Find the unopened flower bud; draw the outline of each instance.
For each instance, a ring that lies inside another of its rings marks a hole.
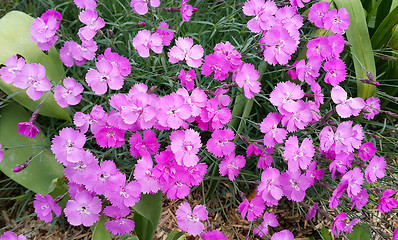
[[[193,8],[194,13],[195,12],[198,11],[198,8]]]
[[[28,158],[28,160],[24,163],[15,167],[13,171],[15,172],[19,172],[26,168],[30,163],[32,161],[33,155],[32,156]]]
[[[114,34],[112,30],[110,29],[108,29],[108,36],[111,40],[112,39],[114,38]]]
[[[158,86],[154,86],[152,87],[148,90],[148,94],[152,94],[153,93],[157,90]]]
[[[380,83],[376,81],[374,81],[367,79],[361,79],[360,81],[364,83],[373,85],[378,86],[380,86]]]
[[[398,118],[398,114],[394,113],[390,111],[383,111],[385,114],[395,118]]]

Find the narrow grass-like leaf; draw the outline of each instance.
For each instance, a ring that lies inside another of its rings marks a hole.
[[[64,78],[64,69],[58,53],[54,47],[49,50],[47,55],[36,46],[38,44],[31,42],[30,27],[33,22],[33,18],[22,12],[16,11],[12,11],[0,19],[0,64],[4,64],[7,59],[12,56],[18,54],[24,57],[27,63],[39,63],[46,67],[46,76],[53,84],[57,84]],[[28,97],[25,91],[17,88],[0,80],[0,88],[8,95],[19,93],[14,95],[13,99],[25,107],[32,111],[35,111],[39,103],[45,98],[44,102],[40,110],[39,114],[47,116],[71,121],[70,115],[66,109],[60,107],[56,102],[52,93],[50,92],[43,94],[42,98],[37,101],[34,101]]]
[[[395,9],[389,13],[381,23],[377,29],[372,37],[371,41],[373,49],[379,49],[385,47],[392,35],[394,26],[398,24],[398,7],[395,7]]]
[[[346,8],[350,15],[350,25],[346,31],[347,39],[352,44],[351,50],[357,81],[358,92],[358,96],[366,99],[373,95],[375,90],[375,86],[370,84],[366,84],[360,81],[360,79],[367,79],[367,70],[376,78],[376,70],[372,47],[370,39],[365,16],[365,12],[363,8],[360,0],[335,0],[334,2],[338,8]]]

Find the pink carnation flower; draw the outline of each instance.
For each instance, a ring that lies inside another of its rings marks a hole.
[[[81,112],[77,112],[74,117],[74,123],[77,128],[83,133],[86,133],[90,126],[90,128],[92,133],[94,134],[101,128],[106,125],[107,119],[107,114],[100,105],[95,105],[91,110],[91,114],[85,114]]]
[[[344,37],[340,34],[334,34],[336,35],[332,35],[328,36],[329,44],[330,44],[332,49],[331,56],[333,58],[338,58],[340,57],[340,53],[344,50],[345,42]]]
[[[152,193],[156,193],[160,188],[161,187],[159,182],[157,178],[154,176],[153,171],[153,164],[152,159],[147,158],[143,158],[143,159],[138,160],[136,166],[135,164],[134,177],[141,186],[141,190],[143,194]]]
[[[219,99],[214,98],[209,100],[208,100],[205,107],[204,108],[203,107],[201,112],[199,122],[197,117],[197,120],[199,124],[199,128],[203,130],[210,128],[211,130],[223,128],[227,123],[231,120],[232,116],[231,110],[227,107],[225,107],[219,106]]]
[[[107,187],[106,186],[106,191],[105,195],[109,200],[112,204],[120,208],[127,207],[132,207],[140,200],[141,188],[141,184],[136,181],[131,181],[127,183],[126,180],[126,175],[121,173],[114,176],[110,177],[110,181]]]
[[[239,206],[239,212],[244,220],[247,214],[247,220],[251,222],[261,215],[264,212],[265,208],[264,200],[259,196],[255,196],[249,203],[249,200],[247,199],[242,202]]]
[[[69,78],[63,79],[63,83],[65,87],[58,85],[55,88],[54,93],[54,97],[58,104],[59,105],[64,108],[70,105],[77,105],[80,101],[82,97],[81,94],[82,93],[84,89],[82,85],[83,84],[78,83],[72,78],[67,77]]]
[[[34,63],[29,64],[25,64],[18,78],[15,79],[14,86],[23,89],[28,88],[26,91],[27,95],[33,100],[39,100],[43,94],[43,92],[50,91],[51,89],[51,84],[49,80],[46,76],[46,71],[45,67],[40,64]]]
[[[37,47],[44,51],[48,51],[55,43],[58,39],[56,32],[59,28],[59,22],[62,18],[61,13],[50,9],[49,9],[39,18],[34,19],[33,23],[30,28],[31,30],[31,42],[37,42]]]
[[[205,232],[207,233],[202,233],[200,237],[204,240],[228,240],[228,238],[219,230],[212,230],[214,231]]]
[[[264,118],[260,125],[260,129],[262,133],[265,133],[264,140],[264,145],[268,147],[273,147],[276,145],[274,144],[282,143],[285,138],[287,133],[286,129],[277,127],[283,117],[279,114],[274,112],[272,112],[268,114],[266,118]]]
[[[61,208],[55,203],[53,199],[50,195],[46,194],[43,197],[40,193],[35,195],[35,200],[33,203],[34,208],[37,215],[41,220],[46,222],[48,223],[52,221],[53,217],[52,212],[54,212],[56,216],[60,216],[61,212]]]
[[[97,6],[96,0],[74,0],[75,5],[79,8],[82,9],[90,10],[94,10]]]
[[[290,6],[285,6],[281,8],[275,13],[276,24],[275,22],[275,27],[279,26],[287,30],[291,37],[295,40],[296,44],[291,46],[292,47],[296,48],[299,43],[300,38],[300,34],[299,30],[303,25],[303,18],[298,12],[296,7]],[[294,43],[289,40],[289,42]]]
[[[216,157],[220,157],[229,155],[233,153],[235,148],[235,143],[231,141],[233,140],[235,136],[232,130],[228,128],[227,129],[219,130],[221,129],[216,130],[212,133],[211,137],[206,144],[208,151],[215,155]]]
[[[204,228],[204,224],[199,221],[205,221],[208,217],[208,213],[205,206],[203,205],[197,205],[192,211],[190,206],[188,202],[183,202],[176,211],[177,223],[180,229],[184,231],[185,231],[189,232],[187,233],[194,236],[199,235],[203,232]]]
[[[288,230],[283,230],[281,231],[276,233],[275,232],[271,238],[271,240],[292,240],[294,239],[294,235]]]
[[[317,2],[312,5],[309,13],[308,14],[308,20],[313,23],[314,23],[316,27],[320,28],[324,28],[324,18],[325,16],[328,12],[330,8],[330,3],[322,1],[321,2]]]
[[[169,127],[173,129],[177,129],[181,127],[186,127],[189,125],[184,121],[191,117],[191,109],[189,105],[185,103],[184,98],[180,95],[176,93],[172,93],[172,94],[164,96],[160,101],[158,114],[157,116],[159,124],[164,127]]]
[[[293,171],[289,170],[289,171],[281,173],[280,178],[280,182],[283,187],[283,191],[285,195],[289,200],[293,200],[294,201],[299,202],[303,201],[305,196],[305,192],[310,186],[310,182],[306,175],[302,174],[301,176],[300,171]]]
[[[253,230],[255,234],[260,235],[258,236],[262,237],[267,234],[268,234],[268,226],[275,227],[277,227],[279,224],[277,220],[276,215],[273,213],[271,213],[265,212],[263,216],[263,220],[261,224]]]
[[[325,61],[324,67],[323,67],[326,72],[326,74],[324,80],[325,82],[330,84],[333,86],[337,86],[339,83],[344,81],[346,77],[347,76],[345,63],[339,58],[335,58],[337,59],[332,59],[326,62]]]
[[[312,85],[316,82],[316,78],[321,74],[319,74],[319,70],[320,68],[322,63],[321,58],[317,57],[310,57],[307,62],[305,64],[305,60],[300,60],[296,65],[296,70],[298,79],[303,82],[305,81],[306,82],[310,85]]]
[[[10,231],[5,232],[3,235],[0,236],[0,240],[28,240],[25,236],[21,234],[22,235],[17,235],[14,233]]]
[[[351,209],[352,210],[355,205],[357,209],[360,210],[365,206],[368,201],[369,196],[366,189],[362,189],[361,192],[351,198],[351,203],[353,203]]]
[[[169,25],[168,24],[164,22],[160,22],[159,24],[159,28],[156,29],[156,33],[157,33],[161,36],[163,45],[168,46],[170,45],[172,40],[174,37],[174,31],[169,29]]]
[[[125,144],[125,140],[124,135],[125,137],[125,131],[121,129],[114,127],[110,127],[107,126],[100,128],[98,132],[96,132],[94,136],[97,141],[98,145],[104,148],[108,148],[113,147],[117,148],[122,146]]]
[[[4,154],[3,150],[1,148],[1,143],[0,146],[0,162],[3,160]]]
[[[229,63],[222,54],[218,53],[214,53],[206,56],[204,62],[202,66],[202,74],[207,77],[211,75],[214,71],[214,79],[221,81],[225,80],[228,76],[230,65]]]
[[[278,204],[278,201],[282,198],[283,194],[283,192],[280,181],[280,174],[279,170],[271,167],[269,167],[262,173],[261,178],[261,182],[258,187],[257,190],[258,194],[262,197],[265,202],[267,206],[271,207]]]
[[[383,195],[379,200],[378,210],[383,213],[388,212],[395,208],[398,204],[398,200],[394,198],[389,198],[395,194],[394,190],[390,189],[388,189],[383,192]]]
[[[81,12],[79,16],[79,20],[87,26],[83,27],[79,30],[79,35],[83,36],[84,40],[91,40],[96,35],[97,31],[104,27],[105,25],[105,20],[98,16],[97,12],[94,10],[86,10],[82,12]]]
[[[359,97],[347,99],[347,94],[345,90],[341,87],[337,85],[331,91],[331,96],[334,103],[339,105],[336,106],[336,110],[340,117],[344,118],[348,118],[352,115],[354,116],[358,116],[360,112],[365,106],[365,101],[361,98]]]
[[[380,110],[380,100],[379,98],[371,97],[365,101],[365,106],[363,109],[364,114],[364,118],[369,120],[374,118],[375,116],[375,115],[379,114]]]
[[[331,30],[334,33],[339,34],[343,34],[350,24],[350,20],[348,11],[344,8],[339,8],[341,9],[332,9],[325,15],[324,20],[324,26],[327,30]]]
[[[156,133],[151,130],[145,130],[143,133],[143,138],[140,133],[137,132],[133,134],[132,135],[129,141],[130,145],[130,152],[133,157],[137,157],[148,158],[155,154],[159,151],[160,143],[159,145],[158,140],[156,137]]]
[[[358,150],[358,157],[360,157],[362,161],[369,161],[375,154],[377,150],[373,142],[367,142],[363,144],[362,144]]]
[[[5,83],[9,84],[13,83],[16,78],[18,77],[22,70],[25,65],[25,59],[21,57],[20,59],[17,55],[14,55],[10,57],[5,61],[5,66],[0,69],[0,77]]]
[[[21,122],[17,124],[18,128],[18,132],[22,135],[31,138],[35,138],[40,132],[40,130],[31,122]]]
[[[84,134],[78,131],[71,128],[64,128],[59,132],[59,136],[55,136],[52,141],[51,149],[58,161],[67,166],[69,162],[78,162],[83,156],[84,152],[83,147],[86,141],[86,138]]]
[[[152,49],[155,53],[160,54],[161,54],[163,50],[162,39],[161,35],[157,33],[155,33],[151,34],[150,31],[146,30],[140,30],[137,34],[133,39],[133,45],[134,47],[138,52],[141,57],[146,58],[150,56],[149,49]]]
[[[94,197],[86,191],[77,193],[74,199],[68,201],[64,210],[66,216],[69,223],[74,226],[77,226],[82,224],[87,227],[91,226],[99,220],[102,204],[101,206],[101,201],[98,197]]]
[[[184,97],[185,101],[185,103],[189,105],[191,107],[191,111],[192,117],[196,117],[200,115],[202,108],[206,105],[207,97],[206,93],[201,89],[199,88],[194,88],[190,95],[187,90],[188,89],[179,88],[176,93]]]
[[[186,73],[184,69],[181,69],[179,79],[180,77],[181,85],[181,86],[186,88],[189,92],[190,91],[194,88],[195,82],[194,80],[196,79],[196,73],[194,69],[191,69]]]
[[[189,0],[182,0],[180,10],[182,17],[183,21],[188,22],[193,13],[194,9],[193,9],[192,5],[187,4]]]
[[[135,12],[140,15],[145,15],[148,11],[148,0],[131,0],[130,6],[133,8],[134,12]],[[160,0],[150,0],[149,2],[152,7],[158,7],[160,4]]]
[[[254,93],[259,93],[261,89],[261,84],[258,80],[260,77],[259,73],[252,64],[250,64],[244,63],[240,70],[239,71],[235,79],[236,82],[240,88],[244,88],[244,93],[246,98],[252,98],[254,97]]]
[[[247,16],[255,16],[246,24],[250,31],[257,33],[259,33],[265,30],[268,30],[275,24],[276,20],[274,16],[278,9],[274,1],[269,1],[265,2],[264,0],[249,0],[244,3],[243,9],[243,13]]]
[[[236,156],[234,155],[236,154],[232,153],[228,155],[220,162],[219,167],[219,171],[222,177],[223,176],[228,175],[229,180],[232,181],[236,178],[235,177],[239,175],[239,173],[240,169],[244,167],[246,163],[245,157],[241,155]]]
[[[192,39],[187,37],[183,38],[179,37],[175,42],[176,42],[176,46],[173,46],[168,53],[170,63],[177,63],[177,62],[185,60],[188,66],[195,68],[200,67],[202,64],[202,59],[204,51],[201,45],[193,45],[193,41]]]
[[[386,170],[387,164],[384,158],[385,157],[382,157],[374,156],[367,167],[366,166],[365,173],[366,179],[368,182],[369,183],[373,183],[377,181],[377,178],[381,178],[380,179],[384,177]]]
[[[299,148],[299,144],[298,139],[296,136],[290,136],[286,141],[285,145],[285,149],[283,153],[283,157],[285,158],[288,163],[288,169],[291,171],[297,171],[301,169],[306,170],[312,159],[315,153],[315,149],[312,142],[309,138],[305,138],[302,142],[301,146]]]
[[[304,6],[303,2],[306,3],[307,3],[311,0],[289,0],[291,5],[294,6],[296,6],[300,8],[303,8]]]
[[[324,36],[320,36],[316,38],[311,40],[307,43],[307,50],[306,55],[308,59],[312,58],[313,57],[317,57],[321,59],[321,60],[330,59],[332,54],[332,48],[331,46],[328,38]]]
[[[89,69],[85,77],[85,79],[88,84],[98,96],[106,93],[108,87],[113,90],[117,90],[121,89],[124,83],[123,77],[119,73],[118,69],[114,68],[112,64],[107,60],[103,58],[96,63],[97,70],[93,69]]]
[[[130,209],[126,207],[118,208],[120,207],[112,206],[106,206],[103,212],[106,216],[114,218],[113,220],[105,222],[105,228],[115,235],[120,235],[131,232],[133,229],[135,225],[134,221],[130,219],[122,218],[130,214]]]
[[[286,82],[281,82],[277,84],[277,85],[271,93],[270,96],[270,101],[273,105],[278,107],[279,110],[283,109],[285,111],[293,113],[298,111],[300,107],[300,104],[296,101],[304,97],[304,92],[299,85],[296,84],[289,81]]]
[[[341,212],[343,213],[338,214],[333,222],[332,231],[331,231],[333,235],[337,236],[342,232],[347,233],[351,233],[353,229],[353,225],[354,227],[359,221],[359,219],[355,219],[349,222],[346,222],[347,215],[345,212]]]
[[[199,133],[191,129],[184,130],[175,131],[170,134],[171,145],[171,149],[175,155],[176,160],[177,164],[188,167],[191,167],[195,165],[199,162],[199,158],[197,155],[202,145]]]

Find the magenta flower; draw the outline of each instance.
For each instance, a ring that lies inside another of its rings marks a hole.
[[[288,230],[283,230],[281,231],[276,233],[275,232],[271,238],[271,240],[292,240],[294,239],[294,235]]]
[[[283,194],[283,191],[281,187],[280,178],[280,174],[279,170],[271,167],[269,167],[262,173],[261,178],[261,182],[258,187],[257,190],[258,194],[262,197],[266,204],[270,207],[278,204],[278,201],[282,198]]]
[[[190,91],[193,89],[194,89],[195,81],[194,81],[196,78],[196,73],[194,69],[190,69],[186,74],[184,69],[181,69],[179,79],[180,77],[181,85],[181,86],[186,88],[189,92]]]
[[[187,104],[185,102],[184,98],[180,95],[176,93],[172,93],[161,98],[159,104],[159,110],[157,116],[158,122],[161,126],[165,127],[169,127],[173,129],[177,129],[181,127],[186,127],[189,125],[184,121],[191,117],[191,107]]]
[[[388,189],[383,192],[383,195],[379,200],[378,210],[383,213],[388,212],[395,208],[398,204],[398,200],[394,198],[389,198],[395,194],[394,190],[390,189]]]
[[[299,30],[303,25],[303,18],[298,12],[296,7],[290,6],[285,6],[281,8],[275,13],[276,24],[275,22],[275,27],[279,26],[282,28],[287,30],[289,34],[296,42],[295,47],[294,44],[291,47],[296,49],[300,39],[300,34]],[[290,41],[289,39],[289,43],[294,43]],[[296,50],[289,50],[294,52]]]
[[[345,68],[345,64],[341,59],[337,58],[338,59],[334,59],[327,61],[324,65],[324,69],[326,72],[325,78],[325,82],[331,84],[332,86],[336,86],[341,82],[345,80],[347,74]]]
[[[200,237],[204,240],[228,240],[228,238],[219,230],[212,230],[214,231],[205,232],[207,233],[202,233]]]
[[[78,131],[71,128],[64,128],[59,132],[59,136],[55,136],[52,140],[52,144],[51,149],[58,161],[66,166],[68,163],[72,163],[77,162],[84,156],[84,152],[83,147],[86,141],[86,138],[84,134]]]
[[[217,100],[218,104],[220,108],[225,107],[226,107],[230,104],[231,100],[230,96],[225,94],[226,93],[227,93],[229,89],[224,89],[224,87],[220,87],[215,91],[214,95]]]
[[[214,48],[214,52],[217,53],[224,55],[225,59],[229,62],[230,66],[230,70],[233,71],[240,67],[242,63],[241,55],[230,42],[226,41],[228,42],[223,43],[221,42],[217,44],[216,45]]]
[[[144,158],[142,159],[137,161],[134,172],[134,177],[141,186],[141,190],[143,194],[150,193],[155,193],[160,189],[160,185],[158,179],[156,179],[153,173],[153,164],[152,159],[148,159]]]
[[[107,114],[100,105],[95,105],[92,109],[90,114],[86,114],[79,112],[76,113],[74,117],[74,123],[75,125],[81,132],[86,133],[89,127],[90,127],[92,133],[94,134],[100,129],[106,125],[107,119]]]
[[[118,208],[120,207],[112,206],[107,206],[103,211],[106,216],[114,218],[114,219],[105,223],[105,226],[107,230],[108,230],[115,235],[120,235],[131,232],[133,229],[135,225],[134,221],[130,219],[122,218],[130,214],[130,209],[126,207]]]
[[[176,93],[184,97],[185,101],[185,103],[189,105],[191,108],[192,117],[196,117],[199,116],[203,107],[206,106],[207,96],[205,92],[202,89],[198,88],[193,89],[190,96],[187,90],[183,88],[179,88]]]
[[[86,59],[83,58],[82,53],[83,52],[78,51],[80,45],[76,42],[72,41],[66,41],[60,51],[59,50],[60,56],[60,58],[64,65],[68,67],[72,67],[75,63],[79,66],[83,65],[85,63]]]
[[[79,16],[79,20],[83,23],[87,25],[86,26],[81,28],[79,32],[84,39],[87,40],[91,40],[96,35],[97,31],[104,27],[105,25],[105,20],[98,16],[97,12],[94,10],[86,10],[81,12]]]
[[[109,187],[110,181],[111,176],[115,176],[120,173],[119,169],[118,169],[113,161],[108,160],[101,162],[101,166],[99,166],[95,164],[86,170],[86,180],[85,184],[87,189],[93,191],[99,195],[105,195],[108,185]]]
[[[188,167],[191,167],[195,165],[199,162],[199,158],[197,155],[202,145],[201,140],[199,133],[191,129],[184,130],[175,131],[170,134],[171,145],[171,149],[175,155],[176,160],[177,164]]]
[[[141,189],[141,185],[136,181],[132,181],[126,184],[126,175],[120,173],[110,177],[110,181],[107,187],[105,196],[109,199],[112,204],[120,208],[125,207],[131,207],[135,205],[140,199]]]
[[[182,0],[180,10],[182,17],[183,21],[188,22],[193,13],[194,9],[193,9],[192,5],[187,4],[189,0]]]
[[[286,82],[281,82],[277,84],[277,85],[271,93],[270,96],[270,101],[273,105],[278,107],[279,110],[283,109],[285,111],[293,113],[298,111],[300,107],[300,104],[296,101],[304,97],[304,92],[299,85],[296,84],[289,81]]]
[[[62,18],[61,13],[50,9],[49,9],[38,18],[34,19],[33,23],[30,28],[31,30],[31,42],[37,42],[37,47],[44,51],[48,51],[55,43],[58,39],[56,32],[59,28],[59,22]]]
[[[398,227],[396,227],[393,233],[392,238],[391,240],[398,240]]]
[[[360,157],[362,161],[369,161],[375,154],[377,150],[373,142],[367,142],[363,144],[362,144],[358,150],[358,157]]]
[[[307,176],[303,174],[301,176],[300,171],[293,171],[289,170],[289,171],[281,173],[280,178],[280,182],[283,187],[284,194],[289,200],[293,200],[294,201],[299,202],[303,201],[305,196],[305,192],[310,186],[310,181],[307,177]]]
[[[0,69],[0,77],[5,83],[9,84],[13,83],[16,78],[18,77],[22,70],[25,65],[25,59],[21,57],[19,59],[17,55],[14,55],[10,57],[5,61],[5,66]]]
[[[36,136],[36,135],[40,134],[40,130],[31,122],[21,122],[19,123],[18,124],[18,132],[22,135],[31,138],[35,138]]]
[[[249,203],[249,200],[247,199],[242,202],[239,206],[239,212],[244,220],[247,214],[247,220],[251,222],[261,215],[264,212],[265,208],[264,200],[259,196],[255,196]]]
[[[312,5],[309,13],[308,14],[308,20],[313,23],[314,23],[316,27],[320,28],[324,28],[324,18],[325,16],[328,12],[330,8],[330,3],[321,1],[322,2],[317,2]]]
[[[319,75],[319,70],[321,66],[322,63],[321,58],[317,57],[310,57],[307,62],[305,64],[305,60],[300,60],[296,65],[296,70],[298,79],[303,82],[304,81],[308,83],[309,85],[313,85],[316,81],[316,79],[320,74]]]
[[[373,183],[377,181],[377,178],[381,178],[380,179],[384,177],[386,170],[387,164],[384,158],[385,157],[382,157],[374,156],[365,170],[365,176],[368,183]]]
[[[347,215],[345,212],[341,212],[343,213],[338,214],[333,222],[332,231],[331,231],[333,235],[337,236],[342,232],[347,233],[351,233],[353,229],[353,225],[354,227],[359,221],[359,219],[354,219],[351,221],[347,223],[346,221]]]
[[[324,26],[327,30],[331,30],[334,33],[339,34],[343,34],[350,24],[350,20],[348,11],[344,8],[339,8],[341,9],[332,9],[325,15],[324,20]]]
[[[158,140],[156,137],[156,133],[151,130],[145,130],[143,133],[143,137],[141,137],[141,134],[137,132],[133,134],[129,140],[130,146],[130,152],[133,157],[135,157],[150,158],[151,154],[153,155],[157,153],[159,151],[160,143],[159,145]]]
[[[122,146],[125,144],[125,140],[124,135],[125,137],[125,131],[121,129],[114,127],[109,127],[105,126],[105,127],[100,128],[98,132],[94,133],[96,134],[94,135],[98,145],[104,148],[114,147],[117,148]]]
[[[10,231],[5,232],[3,235],[0,236],[0,240],[28,240],[25,236],[21,234],[22,235],[17,235],[14,233]]]
[[[89,69],[85,77],[85,79],[88,84],[98,96],[106,93],[108,85],[111,90],[117,90],[121,89],[124,83],[123,77],[122,77],[117,69],[113,67],[113,65],[107,60],[103,58],[96,63],[97,70],[93,69]]]
[[[261,84],[258,80],[260,77],[259,73],[252,64],[244,63],[242,67],[238,73],[235,79],[236,82],[240,88],[244,88],[244,93],[246,98],[252,98],[254,97],[254,93],[259,93],[261,89]]]
[[[365,101],[365,107],[363,108],[364,118],[369,120],[374,118],[375,116],[375,115],[379,114],[380,110],[380,100],[379,98],[371,97]]]
[[[230,154],[225,156],[225,158],[220,162],[219,167],[219,171],[222,177],[228,174],[229,181],[233,181],[238,174],[239,176],[239,173],[240,169],[244,167],[246,163],[245,157],[241,155],[235,156],[234,152]]]
[[[130,6],[133,8],[134,12],[135,12],[140,15],[145,15],[148,11],[148,0],[131,0]],[[160,4],[160,0],[150,0],[149,2],[152,7],[158,7]]]
[[[263,220],[262,223],[253,230],[255,234],[260,235],[258,236],[262,237],[267,234],[268,234],[268,226],[275,227],[277,227],[279,224],[277,220],[276,215],[273,213],[265,212],[263,216]]]
[[[266,50],[264,50],[264,60],[271,64],[271,65],[282,64],[282,65],[287,64],[290,59],[292,54],[296,51],[298,45],[296,41],[289,33],[285,28],[279,27],[273,27],[272,29],[266,32],[264,36],[260,41],[261,45],[259,46]]]
[[[189,203],[185,202],[183,202],[176,211],[177,223],[180,229],[184,231],[185,231],[189,232],[187,233],[194,236],[199,235],[203,232],[204,228],[204,224],[199,221],[205,221],[208,217],[208,213],[205,206],[203,205],[196,205],[192,211]]]
[[[204,51],[201,45],[193,45],[193,41],[192,39],[187,37],[183,38],[179,37],[175,42],[176,42],[176,46],[174,46],[170,49],[168,53],[169,61],[171,63],[177,63],[177,62],[185,60],[188,66],[195,68],[200,67],[202,64],[202,59]]]
[[[1,148],[1,143],[0,146],[0,162],[3,160],[4,154],[3,150]]]
[[[197,118],[196,121],[200,124],[198,124],[200,129],[204,130],[209,129],[213,130],[222,128],[231,120],[232,116],[231,110],[227,107],[225,107],[219,106],[219,99],[215,98],[214,98],[207,101],[206,105],[202,110],[200,115],[200,119]]]
[[[331,57],[334,58],[338,58],[340,57],[340,53],[344,50],[345,42],[345,41],[344,37],[340,34],[334,34],[336,35],[332,35],[328,36],[329,44],[330,44],[332,48]]]
[[[82,97],[81,94],[82,93],[84,89],[82,85],[83,84],[78,83],[72,78],[67,77],[69,78],[63,79],[63,83],[65,87],[58,85],[55,88],[54,93],[54,97],[58,104],[59,105],[64,108],[70,105],[77,105],[80,101]]]
[[[160,35],[161,36],[163,45],[168,46],[170,45],[172,40],[174,37],[174,31],[170,30],[168,24],[164,22],[160,22],[159,24],[159,28],[156,29],[156,33]]]
[[[77,193],[74,199],[68,201],[64,210],[65,215],[68,221],[71,225],[76,226],[83,224],[84,226],[88,227],[94,224],[99,219],[101,210],[101,201],[98,197],[94,197],[86,191]]]
[[[82,9],[90,10],[94,10],[97,6],[96,0],[74,0],[75,5],[79,8]]]
[[[306,216],[306,220],[310,221],[310,220],[314,218],[316,214],[316,212],[318,208],[319,203],[318,202],[316,203],[312,206],[309,209]]]
[[[358,116],[360,112],[365,106],[365,101],[361,98],[359,97],[347,99],[347,94],[345,90],[341,87],[337,85],[331,90],[331,96],[334,103],[337,104],[336,109],[337,113],[343,118],[347,118],[351,116],[351,115],[356,116]]]
[[[332,54],[332,48],[331,46],[328,38],[324,36],[321,36],[311,40],[307,43],[307,49],[308,49],[306,53],[307,58],[309,59],[313,57],[317,57],[321,59],[321,60],[330,59]]]
[[[357,209],[360,210],[365,206],[368,201],[369,196],[366,189],[362,189],[357,195],[352,197],[351,200],[352,205],[351,210],[356,206]]]
[[[274,112],[272,112],[267,115],[267,117],[263,119],[262,123],[260,125],[260,129],[262,133],[265,133],[264,140],[264,145],[268,147],[273,147],[276,145],[274,144],[282,143],[285,138],[287,133],[286,129],[282,128],[277,128],[277,127],[283,117],[279,114]]]
[[[15,79],[14,84],[15,87],[23,89],[28,88],[26,91],[27,95],[33,100],[37,100],[41,98],[43,92],[50,91],[51,89],[51,84],[49,80],[46,76],[46,71],[45,67],[40,64],[34,63],[29,64],[25,64],[18,78]]]
[[[60,216],[61,212],[61,208],[55,203],[53,199],[50,195],[46,194],[43,197],[40,193],[35,195],[35,200],[33,204],[34,207],[38,217],[43,221],[47,222],[48,223],[52,221],[53,217],[52,212],[54,212],[56,216]]]
[[[86,150],[83,157],[77,162],[75,163],[69,163],[64,170],[64,174],[68,179],[71,183],[72,182],[79,184],[86,184],[87,178],[86,173],[92,168],[93,168],[97,167],[98,163],[98,161],[94,156],[89,150]]]
[[[311,139],[307,138],[304,139],[300,147],[299,146],[298,138],[295,136],[291,136],[286,140],[283,155],[283,156],[288,163],[288,169],[291,171],[297,171],[301,169],[306,170],[312,159],[315,153],[315,149],[314,147]]]
[[[161,35],[157,33],[155,33],[151,34],[151,32],[147,30],[140,30],[137,34],[133,39],[133,45],[134,47],[138,52],[141,57],[146,58],[150,56],[149,49],[152,49],[155,53],[160,54],[161,54],[163,50],[162,39]]]
[[[122,56],[115,52],[112,52],[111,48],[107,48],[104,52],[105,53],[98,56],[98,60],[100,60],[103,58],[104,58],[110,62],[111,62],[113,66],[117,69],[118,69],[118,72],[124,77],[128,76],[131,72],[131,66],[128,58]],[[86,60],[91,60],[89,59],[88,59]]]
[[[306,175],[310,182],[310,186],[314,185],[317,179],[318,180],[319,180],[323,178],[325,171],[324,169],[320,168],[321,169],[316,169],[317,165],[317,163],[318,162],[314,161],[312,162],[311,162],[306,172]]]
[[[230,69],[230,65],[229,63],[222,54],[218,53],[214,53],[206,56],[204,62],[202,66],[202,74],[207,77],[213,73],[214,71],[214,79],[221,81],[225,80],[228,76],[228,74]]]
[[[300,8],[303,8],[304,6],[303,2],[306,3],[307,3],[311,0],[289,0],[291,5],[294,6],[296,6]]]
[[[265,2],[264,0],[249,0],[244,3],[243,9],[243,13],[247,16],[256,16],[250,20],[247,24],[249,30],[256,33],[260,33],[264,30],[268,30],[274,25],[276,21],[274,15],[278,9],[274,1],[269,1]]]
[[[232,130],[228,128],[223,130],[219,129],[215,130],[212,134],[206,145],[209,152],[210,152],[216,156],[216,157],[220,157],[229,155],[233,153],[235,148],[235,143],[231,141],[233,140],[235,136]]]
[[[342,178],[342,180],[341,180],[343,184],[348,184],[347,187],[347,193],[349,197],[356,196],[361,190],[362,185],[364,182],[363,174],[360,168],[356,167],[346,173]]]
[[[297,111],[293,113],[285,111],[282,107],[280,110],[283,116],[282,120],[281,122],[283,127],[286,127],[287,131],[292,132],[297,131],[295,130],[299,129],[303,130],[312,120],[313,116],[312,111],[309,104],[308,105],[302,100],[300,100],[296,102]]]

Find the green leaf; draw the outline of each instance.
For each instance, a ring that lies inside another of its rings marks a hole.
[[[346,8],[349,13],[350,17],[350,25],[346,31],[347,39],[352,44],[351,50],[357,81],[358,92],[358,96],[366,99],[372,96],[375,90],[375,86],[370,84],[366,84],[360,81],[360,79],[367,79],[366,69],[368,71],[376,78],[376,70],[372,47],[365,17],[365,13],[360,0],[335,0],[334,2],[338,8]]]
[[[326,228],[322,228],[320,232],[321,236],[323,240],[331,240],[331,237],[328,229]]]
[[[33,139],[23,136],[19,134],[17,124],[20,122],[26,122],[30,120],[30,115],[24,108],[17,104],[14,103],[2,108],[0,119],[0,142],[5,149],[4,152],[4,158],[0,165],[0,170],[12,179],[27,188],[37,193],[46,194],[51,192],[54,190],[58,178],[62,178],[63,174],[63,166],[57,162],[53,154],[47,151],[46,147],[50,146],[48,141],[42,132]],[[17,173],[13,172],[13,169],[17,166],[25,162],[30,156],[35,156],[34,157],[28,167]]]
[[[93,233],[92,238],[92,240],[111,240],[111,236],[110,232],[106,229],[104,223],[105,225],[106,220],[104,216],[102,215],[98,222],[92,226],[91,227]]]
[[[355,227],[354,225],[353,231],[348,235],[348,239],[351,240],[370,240],[371,238],[370,234],[369,229],[364,227],[365,226],[360,225],[356,225]]]
[[[185,240],[186,238],[180,230],[172,230],[174,231],[170,232],[166,239],[167,240]]]
[[[393,30],[394,26],[398,24],[398,5],[394,10],[389,13],[381,23],[377,29],[372,37],[371,41],[373,49],[379,49],[385,47],[388,42],[391,38],[393,34]]]
[[[382,0],[378,6],[377,9],[376,19],[375,24],[375,28],[377,29],[381,23],[386,17],[389,14],[392,3],[392,0]]]
[[[18,54],[24,57],[27,63],[39,63],[46,67],[46,77],[54,84],[58,84],[64,77],[64,69],[58,53],[54,47],[49,50],[47,55],[37,47],[37,43],[31,42],[30,27],[34,19],[25,13],[17,11],[12,11],[0,19],[0,64],[4,64],[7,59],[12,56]],[[52,93],[50,92],[44,93],[41,99],[34,101],[27,96],[25,90],[17,88],[0,80],[0,87],[8,96],[17,93],[13,97],[13,99],[25,107],[34,112],[39,104],[44,98],[45,100],[39,112],[42,115],[71,121],[70,115],[66,109],[60,107],[56,102]]]
[[[393,33],[391,38],[388,43],[387,46],[390,47],[395,50],[398,51],[398,25],[396,25]]]
[[[156,194],[142,194],[139,202],[135,204],[133,208],[135,211],[134,217],[135,225],[135,231],[137,235],[140,240],[152,240],[159,222],[162,206],[162,192],[160,191]]]

